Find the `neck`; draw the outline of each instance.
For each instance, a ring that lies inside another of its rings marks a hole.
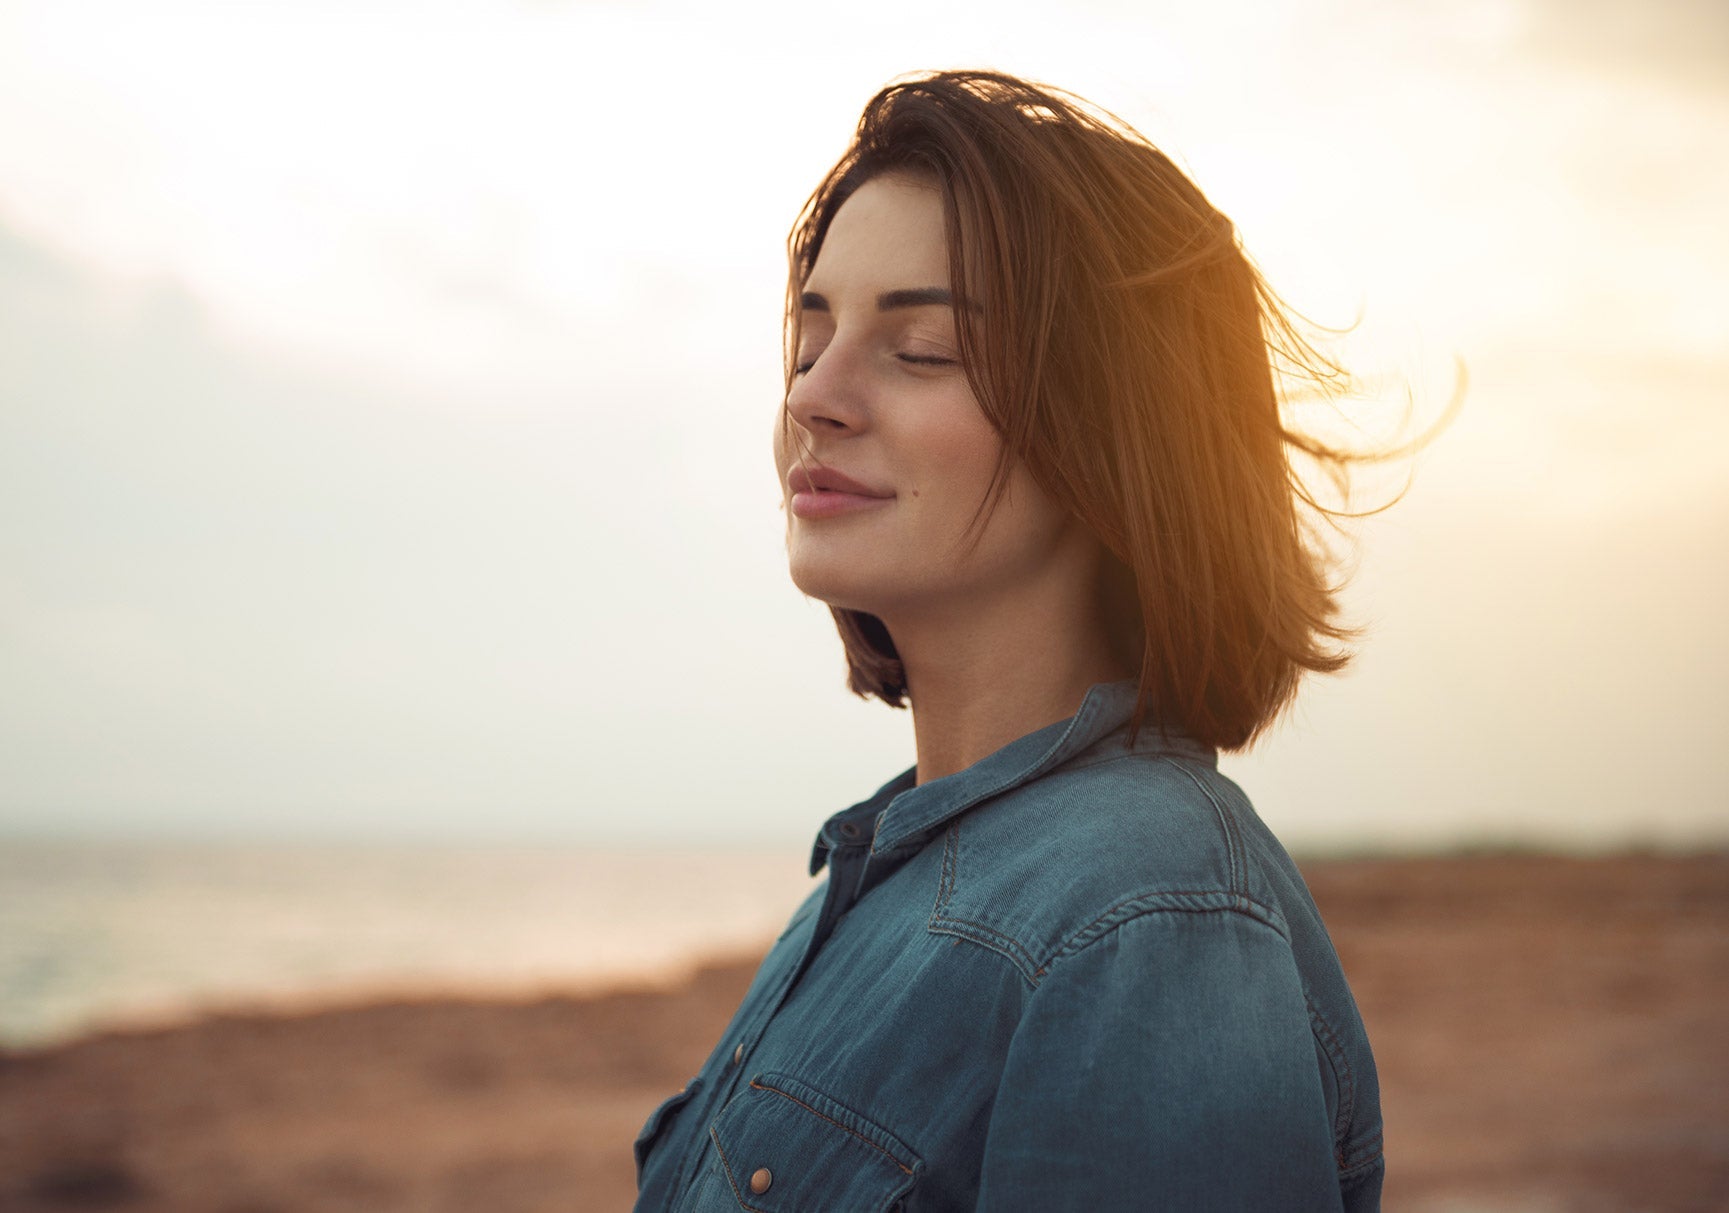
[[[1074,715],[1092,684],[1129,677],[1112,653],[1092,595],[1059,588],[1054,594],[1017,594],[1012,600],[984,606],[973,602],[964,613],[885,620],[904,665],[917,749],[917,780],[921,784],[962,770],[1020,737]]]

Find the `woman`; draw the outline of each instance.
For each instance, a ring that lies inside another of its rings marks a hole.
[[[637,1143],[641,1210],[1364,1210],[1378,1207],[1382,1170],[1376,1073],[1362,1023],[1312,900],[1286,853],[1215,764],[1217,749],[1244,747],[1288,704],[1301,672],[1342,666],[1325,563],[1302,518],[1288,448],[1331,455],[1282,428],[1270,360],[1303,350],[1235,243],[1231,226],[1172,164],[1134,132],[1059,93],[996,73],[943,72],[887,88],[868,104],[853,144],[810,199],[791,236],[787,393],[776,440],[793,581],[834,610],[856,693],[912,708],[917,764],[821,827],[812,863],[829,874],[773,947],[725,1035],[692,1083],[654,1112]]]

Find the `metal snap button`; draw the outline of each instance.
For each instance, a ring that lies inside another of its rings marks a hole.
[[[849,821],[841,824],[839,828],[842,835],[849,839],[855,839],[861,835],[861,829],[857,824]]]
[[[773,1178],[770,1170],[765,1167],[756,1170],[750,1177],[749,1186],[752,1193],[756,1195],[760,1195],[766,1192],[772,1184]]]
[[[733,1055],[732,1061],[735,1066],[739,1064],[742,1060],[744,1055],[744,1044],[741,1040],[736,1046]]]

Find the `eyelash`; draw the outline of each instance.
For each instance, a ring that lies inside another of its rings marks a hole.
[[[902,361],[913,365],[932,366],[949,366],[956,365],[956,360],[940,356],[918,355],[900,353],[895,356]],[[794,371],[795,375],[807,373],[814,367],[814,359],[808,362],[795,364]]]

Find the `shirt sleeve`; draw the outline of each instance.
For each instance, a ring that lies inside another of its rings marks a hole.
[[[1342,1206],[1331,1132],[1303,990],[1290,946],[1277,929],[1242,913],[1155,911],[1135,917],[1055,964],[1032,994],[1012,1040],[987,1131],[978,1207],[995,1211],[1074,1209],[1107,1210],[1338,1211]]]

